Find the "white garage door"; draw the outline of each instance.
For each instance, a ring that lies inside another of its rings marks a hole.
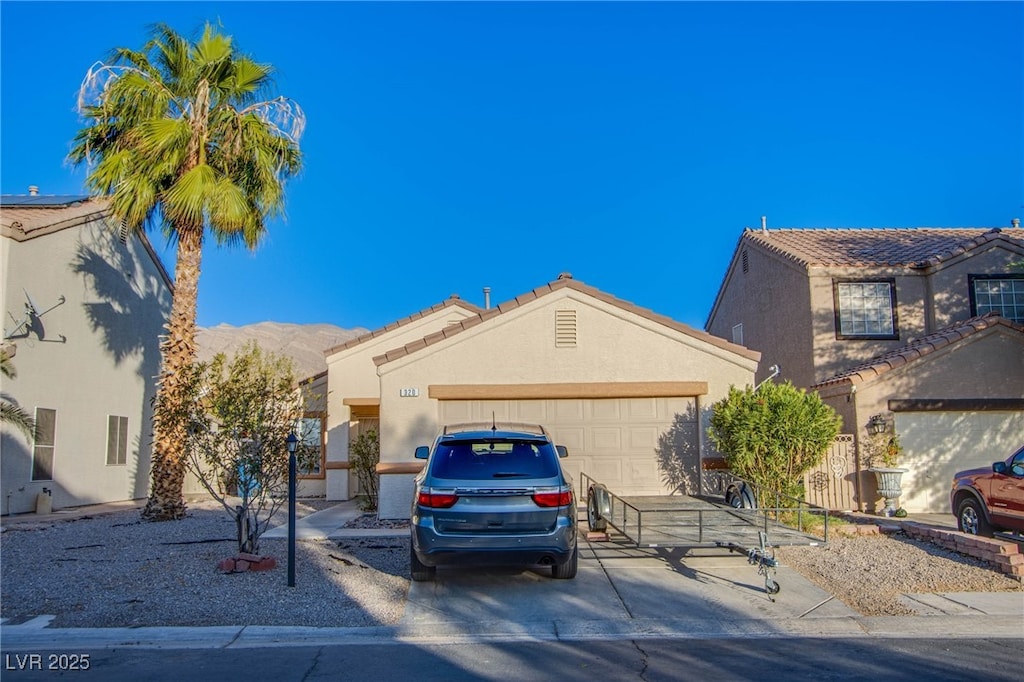
[[[953,476],[957,471],[979,467],[989,467],[995,461],[1005,459],[1024,443],[1024,413],[996,411],[931,411],[927,412],[897,412],[895,423],[904,451],[899,466],[910,470],[903,476],[901,505],[909,512],[926,512],[949,513],[949,493]]]
[[[699,463],[695,399],[690,397],[557,399],[547,400],[439,400],[440,424],[493,420],[541,424],[551,433],[555,442],[569,448],[569,456],[561,463],[578,487],[582,470],[615,493],[625,495],[663,494],[678,488],[683,492],[695,493],[698,481]]]

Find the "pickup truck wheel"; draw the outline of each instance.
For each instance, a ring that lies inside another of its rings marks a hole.
[[[410,564],[412,580],[418,582],[432,581],[436,573],[436,567],[428,566],[419,561],[414,549],[410,548]]]
[[[983,510],[980,503],[975,498],[967,498],[960,503],[957,514],[958,526],[961,532],[987,537],[993,537],[993,529],[987,521]]]

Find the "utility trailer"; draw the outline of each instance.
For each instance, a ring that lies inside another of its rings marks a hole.
[[[773,547],[789,545],[817,545],[828,540],[828,510],[801,502],[796,507],[781,507],[781,497],[774,508],[757,507],[747,487],[742,494],[730,497],[730,504],[710,498],[684,495],[623,496],[615,494],[583,471],[580,490],[585,492],[588,527],[592,533],[608,532],[609,527],[618,533],[616,539],[640,547],[721,547],[747,556],[749,563],[758,565],[759,573],[765,576],[765,589],[769,595],[777,593],[780,585],[773,580],[772,571],[777,567]],[[820,516],[824,523],[823,539],[809,533],[804,528],[812,515]]]

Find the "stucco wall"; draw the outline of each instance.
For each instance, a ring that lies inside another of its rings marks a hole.
[[[856,434],[859,448],[866,435],[866,426],[872,415],[880,414],[893,418],[888,406],[890,400],[935,399],[1024,399],[1024,342],[1020,334],[1004,327],[992,327],[950,347],[941,349],[908,365],[886,372],[874,380],[858,384],[852,402],[847,402],[848,389],[837,388],[823,391],[823,399],[844,415],[844,432]],[[915,434],[911,440],[898,432],[905,448],[898,465],[912,470],[905,476],[904,489],[911,491],[915,485],[924,485],[925,473],[935,468],[933,452],[941,449],[946,457],[956,458],[955,448],[951,448],[947,434],[937,432],[932,434]],[[862,479],[867,509],[877,505],[873,475],[867,473]],[[955,447],[973,450],[987,447],[984,442],[960,442]],[[938,482],[929,480],[928,485],[943,486],[949,484],[944,479]],[[969,425],[960,424],[965,433],[970,430]],[[927,511],[947,511],[941,508]],[[916,451],[911,443],[918,443]]]
[[[999,246],[989,247],[951,261],[931,275],[932,287],[934,294],[934,326],[929,332],[936,330],[971,317],[969,275],[996,275],[1014,272],[1009,263],[1024,259],[1024,254],[1011,252]]]
[[[450,323],[459,321],[473,315],[472,311],[456,306],[449,306],[403,324],[354,346],[327,356],[328,373],[327,418],[327,462],[348,462],[349,450],[351,410],[343,401],[347,398],[380,398],[380,384],[373,358],[384,353],[443,329]],[[349,498],[350,474],[346,469],[329,469],[325,481],[327,499],[345,500]]]
[[[811,306],[816,312],[814,319],[814,343],[815,381],[824,380],[856,364],[906,344],[909,340],[927,335],[953,323],[967,319],[973,314],[970,308],[968,275],[1009,273],[1011,261],[1021,256],[1000,247],[991,247],[943,263],[939,269],[915,271],[908,268],[814,268],[810,270]],[[898,339],[886,340],[836,339],[833,281],[839,279],[861,280],[894,277],[896,289]]]
[[[566,287],[501,315],[439,343],[380,366],[381,407],[381,462],[413,462],[414,447],[431,443],[439,426],[437,401],[428,396],[430,384],[504,384],[707,381],[709,394],[701,397],[700,405],[709,405],[726,394],[730,384],[745,385],[752,383],[757,362]],[[382,475],[380,513],[384,518],[408,516],[412,475]],[[570,309],[577,310],[577,347],[555,347],[555,312]],[[418,388],[419,397],[400,397],[401,389]]]
[[[150,402],[159,368],[159,342],[172,297],[138,236],[121,245],[116,229],[98,221],[21,242],[0,238],[4,252],[3,300],[6,330],[14,328],[7,314],[22,318],[26,290],[42,312],[64,296],[67,301],[41,317],[43,338],[34,332],[12,340],[18,348],[13,362],[18,378],[3,381],[3,390],[31,413],[38,407],[57,410],[53,481],[31,481],[32,445],[20,434],[4,427],[2,449],[3,513],[34,511],[36,494],[46,487],[53,491],[53,508],[146,497],[152,439]],[[107,415],[128,417],[128,452],[126,465],[106,465]]]
[[[797,264],[764,251],[758,246],[741,244],[739,252],[707,331],[731,342],[733,326],[743,323],[743,346],[762,352],[756,382],[768,377],[771,365],[779,365],[782,379],[803,387],[813,382],[811,332],[812,328],[810,292],[806,270]],[[747,273],[743,272],[742,253],[747,250]]]

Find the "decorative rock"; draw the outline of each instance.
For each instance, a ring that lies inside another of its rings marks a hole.
[[[218,569],[225,573],[237,573],[249,571],[268,571],[277,567],[277,560],[273,557],[267,557],[246,553],[240,553],[237,557],[225,558],[218,563]]]

